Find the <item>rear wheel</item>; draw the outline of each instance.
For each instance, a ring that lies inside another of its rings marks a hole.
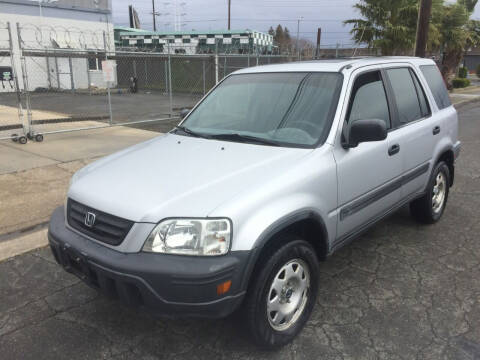
[[[249,329],[256,343],[265,348],[275,348],[286,344],[293,340],[302,329],[309,318],[315,304],[318,290],[318,278],[319,266],[315,251],[308,242],[292,237],[287,243],[269,252],[259,260],[262,264],[253,276],[246,301],[245,308]]]
[[[438,221],[441,217],[444,211],[448,199],[450,179],[450,172],[446,163],[442,161],[435,166],[432,176],[427,187],[427,190],[424,196],[414,201],[410,205],[411,215],[417,220],[423,223],[432,224]]]

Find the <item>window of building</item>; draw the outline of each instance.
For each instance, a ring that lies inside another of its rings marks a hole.
[[[98,53],[91,52],[88,56],[88,69],[93,71],[98,70],[102,70],[102,62],[105,58],[105,54],[100,52]]]

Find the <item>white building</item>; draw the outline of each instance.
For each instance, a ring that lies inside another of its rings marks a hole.
[[[273,45],[273,36],[269,34],[249,29],[239,30],[193,31],[161,32],[143,31],[136,29],[132,29],[117,27],[115,29],[115,37],[117,48],[134,48],[138,50],[155,51],[155,52],[175,54],[186,54],[191,55],[201,53],[235,53],[239,54],[246,53],[268,53],[272,51]]]
[[[90,86],[105,87],[101,67],[101,61],[105,55],[105,50],[114,52],[114,34],[112,20],[111,0],[0,0],[0,24],[10,24],[11,29],[14,61],[14,65],[21,88],[25,87],[23,68],[25,70],[29,91],[41,88],[60,89],[64,90],[73,89],[86,89]],[[0,38],[5,38],[6,30],[0,28]],[[25,64],[21,62],[22,48],[25,55]],[[0,65],[5,65],[5,57]],[[43,56],[37,56],[41,50]]]

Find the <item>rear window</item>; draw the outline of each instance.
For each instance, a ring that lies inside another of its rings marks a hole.
[[[436,65],[424,65],[420,67],[422,72],[431,90],[437,105],[439,109],[443,109],[449,107],[451,104],[447,89],[444,82],[440,72]]]

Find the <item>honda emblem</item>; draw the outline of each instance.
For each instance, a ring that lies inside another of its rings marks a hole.
[[[94,226],[96,218],[96,216],[95,214],[91,212],[87,212],[85,216],[85,218],[84,222],[87,227],[92,228]]]

